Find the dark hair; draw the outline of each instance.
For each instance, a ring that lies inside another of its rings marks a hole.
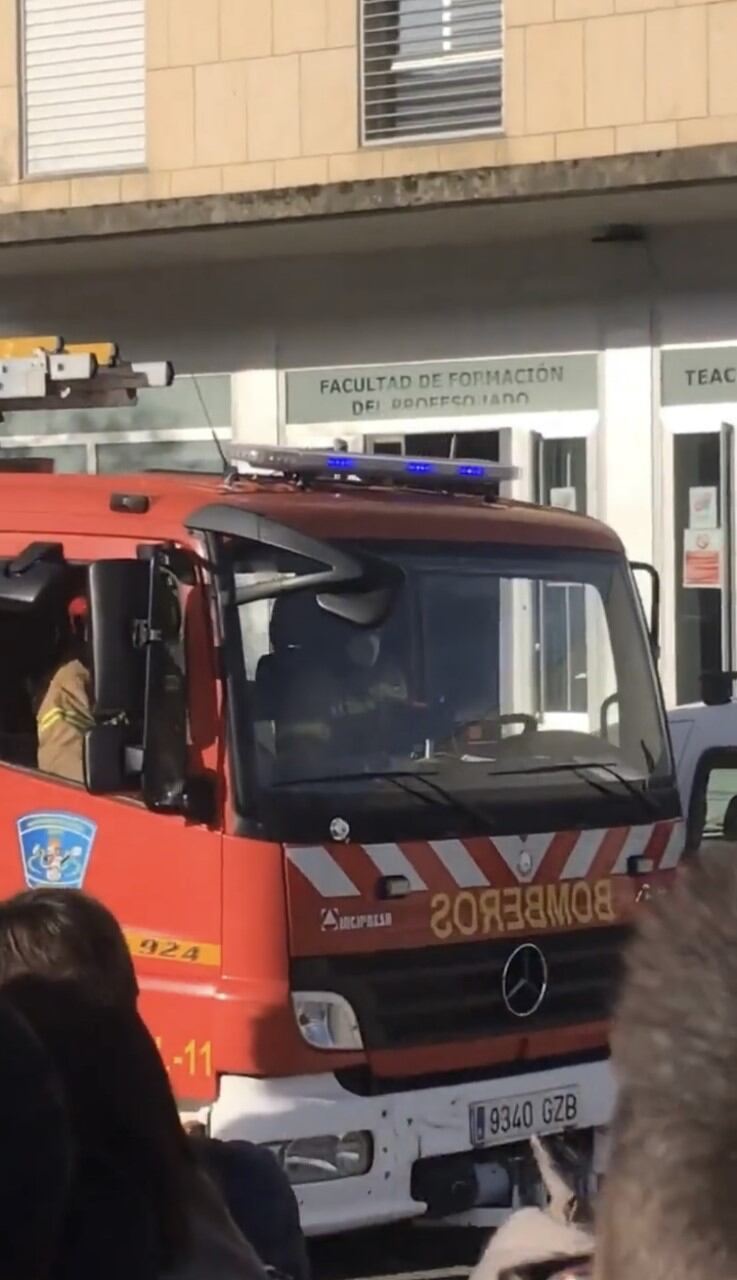
[[[597,1271],[602,1280],[629,1280],[640,1271],[653,1280],[710,1280],[737,1272],[737,1216],[733,1208],[737,1174],[737,845],[706,850],[683,874],[675,889],[656,902],[643,916],[628,955],[627,974],[613,1030],[613,1054],[621,1092],[612,1132],[611,1161],[601,1196],[598,1218]]]
[[[135,1006],[138,994],[138,986],[132,960],[119,924],[109,910],[95,899],[77,890],[53,888],[39,888],[23,892],[0,903],[0,988],[16,977],[28,974],[77,980],[82,983],[103,1003]]]
[[[46,1280],[56,1253],[69,1193],[72,1157],[70,1131],[62,1090],[47,1053],[24,1019],[6,1002],[0,999],[0,1216],[0,1280]]]
[[[25,1018],[50,1056],[64,1091],[76,1148],[76,1180],[64,1254],[69,1268],[58,1273],[83,1278],[96,1272],[107,1277],[120,1275],[153,1276],[185,1258],[190,1244],[188,1211],[193,1160],[158,1049],[134,1007],[99,1003],[86,983],[29,976],[15,978],[4,988],[3,997]]]

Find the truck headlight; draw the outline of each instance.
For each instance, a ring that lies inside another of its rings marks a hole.
[[[363,1042],[355,1011],[345,998],[335,993],[309,992],[297,992],[292,994],[293,1006],[298,1027],[304,1040],[313,1047],[324,1050],[362,1050]]]
[[[365,1175],[373,1165],[373,1140],[370,1132],[362,1131],[339,1136],[329,1135],[265,1144],[272,1152],[294,1185],[332,1181]]]

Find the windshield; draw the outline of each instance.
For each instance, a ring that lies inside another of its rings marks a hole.
[[[292,793],[308,794],[311,811],[323,801],[337,813],[380,808],[377,793],[391,793],[394,810],[402,810],[404,836],[416,830],[422,808],[445,812],[445,829],[496,823],[512,801],[527,808],[524,827],[518,810],[511,829],[541,830],[537,814],[531,826],[529,805],[539,795],[629,798],[630,820],[648,821],[642,794],[647,784],[670,777],[670,757],[646,634],[627,568],[618,556],[606,553],[544,552],[495,545],[371,543],[371,552],[401,568],[403,581],[390,613],[382,624],[366,630],[326,611],[310,590],[239,605],[237,632],[252,730],[254,784],[261,795],[269,792],[284,815],[294,803]],[[236,593],[260,580],[308,570],[260,548],[258,563],[236,542],[231,547]]]

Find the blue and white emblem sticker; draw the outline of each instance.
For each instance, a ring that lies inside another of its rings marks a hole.
[[[21,856],[26,883],[30,888],[51,887],[82,889],[97,831],[96,824],[82,817],[65,813],[38,812],[19,818],[17,825]]]

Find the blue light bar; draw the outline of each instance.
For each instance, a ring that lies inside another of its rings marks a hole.
[[[238,444],[229,447],[231,461],[245,463],[254,470],[309,479],[336,479],[338,474],[343,480],[370,483],[393,483],[412,487],[432,487],[450,490],[497,488],[501,482],[513,480],[519,476],[519,469],[512,466],[473,459],[432,459],[394,455],[351,453],[259,445]]]

